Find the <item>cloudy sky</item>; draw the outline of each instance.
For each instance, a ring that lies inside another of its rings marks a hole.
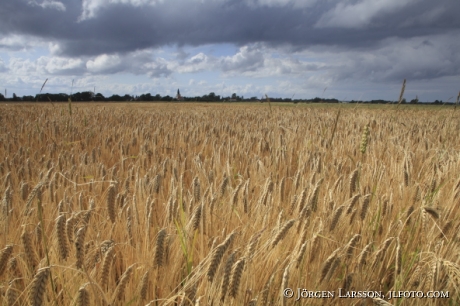
[[[36,95],[44,81],[49,78],[43,92],[70,93],[73,79],[73,92],[96,90],[104,95],[149,93],[173,96],[179,87],[184,96],[204,95],[210,92],[225,96],[235,93],[245,97],[268,95],[278,97],[310,98],[317,97],[361,100],[380,99],[397,100],[403,79],[407,79],[405,98],[409,100],[418,96],[421,101],[454,100],[460,89],[460,0],[178,0],[0,0],[0,91],[7,89],[7,95]]]

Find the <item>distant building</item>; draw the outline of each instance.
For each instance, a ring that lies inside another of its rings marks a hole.
[[[174,99],[178,101],[184,101],[184,98],[181,96],[180,91],[178,88],[176,96]]]

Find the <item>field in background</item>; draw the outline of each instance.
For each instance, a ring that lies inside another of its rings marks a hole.
[[[235,104],[49,104],[0,104],[0,273],[0,304],[5,305],[245,305],[294,305],[299,287],[314,291],[334,291],[335,298],[302,298],[296,305],[455,305],[459,304],[460,268],[459,247],[460,205],[460,112],[439,107],[321,105]],[[449,298],[430,299],[400,298],[383,301],[378,299],[338,298],[340,287],[343,295],[350,291],[370,291],[385,294],[390,291],[449,291]],[[283,298],[283,288],[294,289],[294,298]]]

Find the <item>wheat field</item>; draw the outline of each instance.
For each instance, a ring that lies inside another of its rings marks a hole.
[[[460,236],[460,166],[459,115],[453,108],[330,106],[247,104],[50,104],[0,105],[0,304],[5,305],[411,305],[457,305],[460,301]],[[339,297],[351,292],[390,294],[397,291],[448,292],[448,297],[432,299],[422,298]],[[283,297],[286,287],[293,290],[293,298]],[[300,291],[317,296],[297,298]],[[322,299],[316,295],[322,292],[330,295]]]

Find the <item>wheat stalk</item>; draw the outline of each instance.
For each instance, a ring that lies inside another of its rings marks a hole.
[[[281,285],[281,290],[285,290],[283,289],[290,287],[288,286],[289,278],[289,273],[290,265],[287,265],[285,269],[284,270]],[[286,298],[282,297],[281,300],[281,304],[284,306],[286,303]]]
[[[405,89],[406,83],[406,79],[404,79],[403,82],[400,94],[398,101],[398,108],[401,103],[402,103]]]

